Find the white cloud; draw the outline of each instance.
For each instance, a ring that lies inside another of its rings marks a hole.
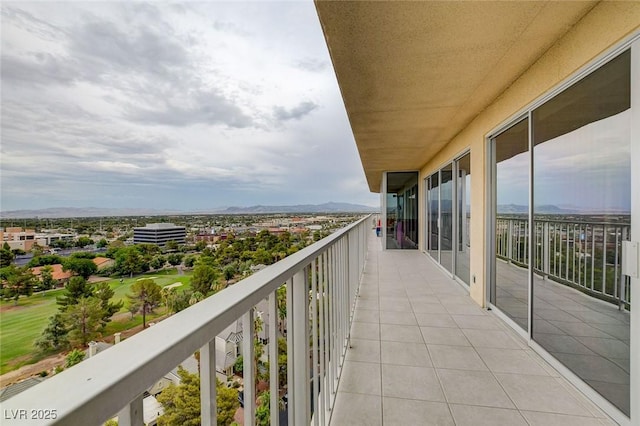
[[[112,2],[108,3],[76,2],[57,7],[51,3],[2,3],[2,210],[66,205],[129,207],[154,205],[159,208],[199,209],[234,204],[321,202],[357,200],[376,205],[379,197],[368,192],[320,26],[312,2],[280,3],[190,3],[180,4]]]

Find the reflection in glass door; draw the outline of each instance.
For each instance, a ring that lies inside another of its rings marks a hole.
[[[468,285],[470,281],[469,252],[470,211],[469,206],[470,182],[470,154],[468,153],[446,166],[426,179],[427,205],[426,211],[428,227],[427,236],[427,250],[432,257],[450,272]]]
[[[457,237],[457,250],[455,258],[455,273],[465,284],[469,285],[470,281],[470,205],[471,183],[471,170],[470,153],[468,153],[455,162],[457,180],[456,185],[457,191],[456,195],[457,199],[456,205],[457,209],[457,225],[456,229]]]
[[[491,263],[490,302],[528,333],[534,342],[581,380],[580,386],[588,385],[619,410],[616,415],[633,416],[630,389],[632,364],[631,353],[631,279],[622,274],[622,241],[631,239],[631,221],[639,206],[632,206],[632,128],[639,125],[632,120],[632,82],[640,80],[631,78],[631,52],[627,50],[527,113],[527,117],[491,139],[493,163],[492,179],[494,256]]]
[[[429,254],[437,261],[439,261],[439,251],[438,247],[439,239],[439,173],[437,172],[428,177],[428,193],[427,212],[429,225],[428,246]]]
[[[417,249],[418,245],[418,225],[417,221],[418,207],[418,172],[388,172],[386,175],[386,249]]]
[[[535,341],[628,416],[630,412],[630,314],[631,304],[629,278],[621,274],[621,242],[630,238],[631,188],[631,164],[630,157],[631,137],[630,52],[627,51],[532,111],[533,158],[534,164],[533,182],[535,206],[533,210],[535,245],[533,264],[533,311],[532,336]]]
[[[523,329],[528,330],[528,236],[529,188],[528,119],[524,119],[492,139],[494,158],[494,184],[495,202],[494,245],[496,249],[493,260],[490,301]]]
[[[448,164],[440,172],[441,177],[440,194],[440,245],[440,263],[450,272],[452,272],[453,257],[452,253],[453,245],[453,206],[453,171],[452,164]]]

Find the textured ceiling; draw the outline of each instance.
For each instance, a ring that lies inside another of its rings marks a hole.
[[[390,2],[346,1],[315,1],[317,10],[370,189],[379,192],[382,171],[418,170],[536,61],[557,39],[561,37],[598,2],[532,1],[481,2],[463,1]]]

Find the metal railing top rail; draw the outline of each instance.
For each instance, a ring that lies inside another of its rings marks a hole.
[[[594,221],[590,220],[588,221],[564,219],[552,219],[546,218],[542,219],[538,218],[534,215],[534,222],[560,223],[565,224],[587,225],[608,226],[631,226],[630,222],[626,222],[606,221]],[[517,215],[509,216],[498,215],[496,218],[498,220],[509,220],[528,221],[528,215],[522,216]]]
[[[89,425],[106,421],[208,342],[212,340],[230,324],[290,279],[300,270],[359,225],[371,216],[367,215],[344,228],[266,268],[224,290],[168,318],[138,334],[23,392],[1,403],[0,410],[3,414],[3,424],[11,424],[12,420],[21,425],[65,424],[72,425]],[[55,409],[55,418],[37,418],[41,413],[45,415]]]

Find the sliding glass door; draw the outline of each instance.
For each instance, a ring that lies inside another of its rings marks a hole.
[[[496,214],[494,221],[494,235],[496,251],[493,263],[493,271],[490,301],[522,328],[528,331],[528,282],[527,273],[529,253],[528,254],[529,168],[528,140],[529,120],[525,118],[495,137],[492,142],[494,156],[495,198],[494,210]]]
[[[417,249],[418,245],[418,172],[387,172],[386,177],[385,202],[386,208],[386,249]]]
[[[470,237],[470,211],[469,202],[471,176],[470,163],[470,154],[467,153],[428,177],[425,182],[427,195],[426,210],[428,227],[426,244],[428,253],[447,270],[468,285],[470,281],[469,257]]]
[[[631,50],[627,50],[527,112],[522,118],[490,138],[492,161],[492,246],[494,250],[491,263],[489,302],[508,317],[549,354],[626,416],[631,416],[630,386],[631,356],[631,278],[622,274],[622,242],[632,238],[631,220],[640,206],[632,206],[632,164],[640,164],[640,149],[632,147],[632,128],[639,125],[632,120],[632,83]]]

